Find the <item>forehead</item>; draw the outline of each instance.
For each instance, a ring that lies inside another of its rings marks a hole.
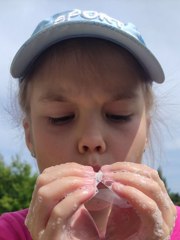
[[[109,41],[93,38],[87,38],[78,38],[66,40],[56,44],[50,47],[42,54],[40,56],[31,69],[31,73],[37,72],[43,68],[50,69],[50,65],[59,65],[58,68],[62,71],[63,65],[60,69],[60,65],[68,64],[70,65],[74,64],[78,65],[80,71],[84,66],[87,72],[88,64],[90,68],[96,66],[96,72],[98,68],[104,66],[109,63],[113,63],[114,67],[127,67],[133,71],[135,71],[141,74],[145,73],[142,67],[133,56],[132,54],[122,47]],[[96,65],[98,62],[100,65]]]
[[[74,39],[65,41],[52,47],[41,56],[36,63],[31,75],[34,85],[39,85],[42,89],[42,85],[50,91],[58,86],[70,93],[74,83],[79,91],[85,91],[89,88],[94,89],[100,89],[106,92],[113,92],[117,90],[127,91],[131,92],[136,86],[145,81],[145,75],[142,68],[128,51],[112,43],[98,39],[83,38],[79,39]]]

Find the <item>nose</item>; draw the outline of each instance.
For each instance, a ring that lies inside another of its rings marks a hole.
[[[106,145],[105,141],[100,133],[89,133],[82,135],[78,143],[78,147],[79,153],[83,154],[88,153],[97,153],[101,154],[105,152],[106,150]]]

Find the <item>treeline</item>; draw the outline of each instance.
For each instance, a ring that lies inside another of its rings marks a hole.
[[[31,197],[34,187],[35,182],[37,177],[37,173],[33,173],[31,166],[26,162],[22,162],[19,157],[18,155],[11,159],[11,161],[10,165],[5,164],[5,161],[4,161],[2,156],[0,156],[0,213],[18,210],[21,209],[28,208],[31,198]],[[180,205],[180,195],[177,193],[173,193],[168,190],[168,186],[167,185],[166,180],[163,176],[162,171],[160,168],[159,173],[159,174],[161,178],[164,182],[168,191],[169,194],[172,200],[176,205]]]
[[[161,179],[162,179],[164,183],[168,193],[171,199],[174,203],[176,205],[180,206],[180,195],[179,193],[175,193],[171,192],[171,191],[168,187],[168,185],[166,179],[163,175],[162,169],[160,167],[158,171],[158,172]]]
[[[4,161],[2,156],[0,156],[0,214],[4,212],[14,211],[19,209],[28,208],[31,198],[31,197],[34,187],[35,182],[37,177],[37,173],[33,173],[31,167],[28,163],[24,162],[21,161],[18,155],[11,159],[11,161],[10,165],[6,165]]]

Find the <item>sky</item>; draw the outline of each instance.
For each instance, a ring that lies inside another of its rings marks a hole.
[[[21,127],[18,127],[14,116],[8,113],[13,111],[11,103],[15,94],[16,82],[10,75],[9,70],[11,62],[15,53],[31,34],[39,21],[63,10],[78,8],[86,10],[89,9],[104,12],[124,22],[130,22],[134,23],[142,34],[147,45],[159,60],[165,72],[166,80],[163,85],[155,84],[154,87],[156,98],[157,108],[153,123],[154,129],[152,142],[154,143],[155,149],[153,157],[155,162],[154,168],[161,167],[166,178],[169,188],[174,192],[180,192],[180,93],[180,32],[180,13],[179,15],[180,4],[180,0],[92,0],[88,1],[84,0],[10,0],[2,1],[0,3],[0,27],[1,31],[0,40],[0,137],[0,152],[4,157],[5,161],[8,162],[10,158],[16,154],[20,155],[23,160],[27,160],[36,169],[36,164],[25,147],[23,131]]]

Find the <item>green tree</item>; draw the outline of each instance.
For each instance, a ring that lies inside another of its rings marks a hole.
[[[175,205],[179,205],[180,207],[180,195],[177,193],[172,193],[170,189],[168,187],[166,179],[163,175],[162,169],[160,168],[159,167],[158,172],[160,177],[164,183],[168,193],[171,199]]]
[[[16,157],[12,157],[12,160],[10,165],[6,165],[4,161],[2,156],[0,156],[0,214],[4,212],[13,211],[25,208],[27,208],[29,205],[34,187],[35,182],[37,177],[37,173],[32,173],[32,169],[30,165],[21,161],[18,155],[14,156]]]
[[[177,193],[170,193],[171,200],[172,200],[174,204],[180,206],[180,195]]]
[[[168,187],[166,179],[163,174],[162,168],[160,167],[159,166],[158,171],[159,176],[164,183],[167,191],[168,193],[169,195],[170,193],[170,189]]]

